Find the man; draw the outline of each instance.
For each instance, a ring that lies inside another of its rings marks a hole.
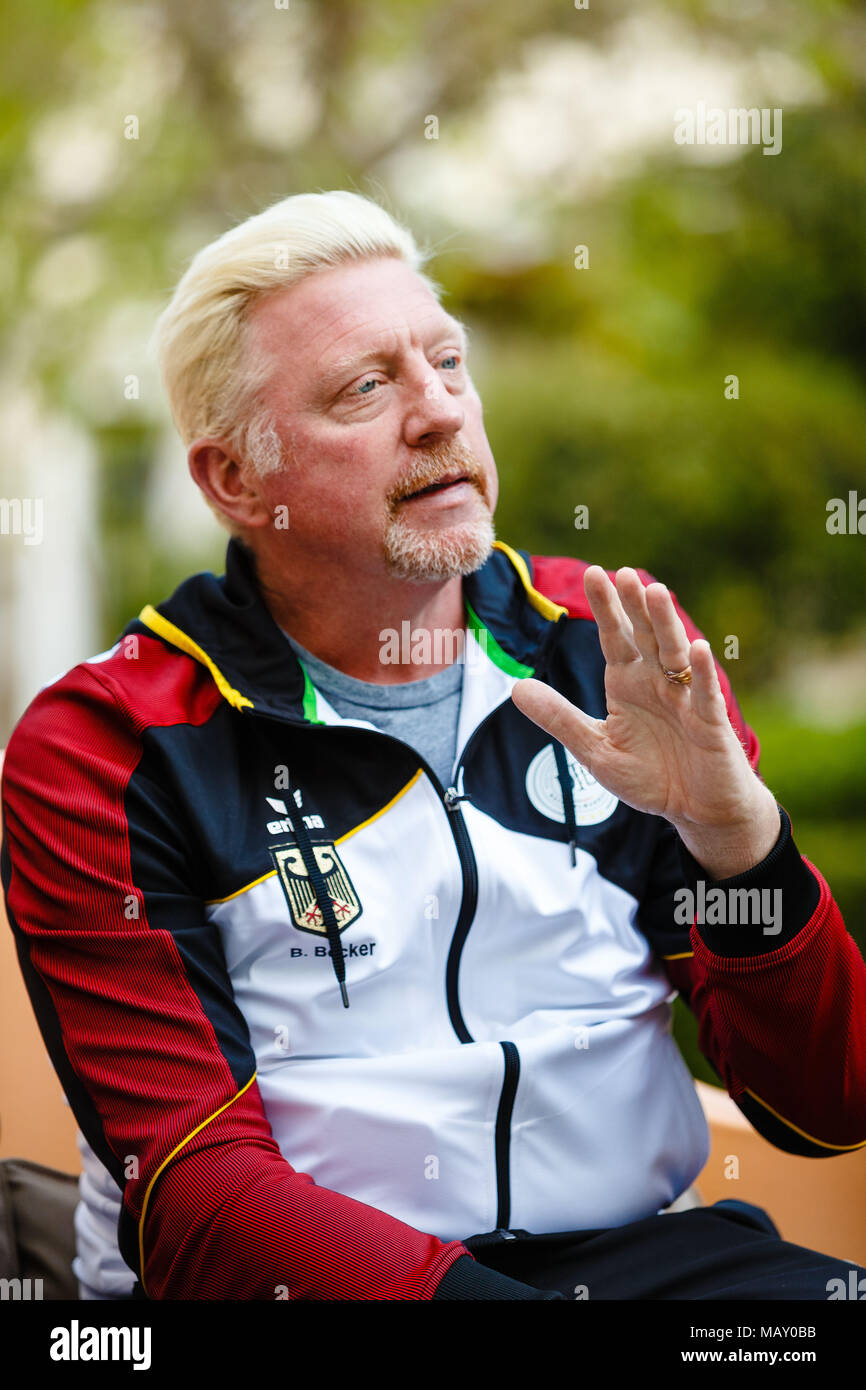
[[[782,1242],[761,1214],[740,1204],[659,1216],[692,1182],[708,1156],[707,1126],[670,1030],[670,1000],[678,989],[699,1016],[701,1047],[750,1121],[779,1147],[819,1157],[866,1142],[866,971],[823,878],[797,854],[787,818],[756,774],[758,747],[706,645],[664,587],[629,569],[610,577],[578,560],[534,558],[492,539],[497,480],[461,326],[442,306],[409,234],[371,201],[340,192],[289,198],[231,231],[196,256],[157,327],[164,378],[195,483],[232,532],[225,576],[196,575],[129,624],[117,644],[40,691],[11,738],[4,775],[4,886],[19,955],[42,1031],[89,1148],[79,1225],[82,1280],[108,1294],[112,1259],[103,1221],[113,1183],[127,1277],[149,1299],[518,1299],[642,1297],[821,1297],[844,1264]],[[695,908],[719,884],[724,902],[774,903],[780,910],[742,922]]]

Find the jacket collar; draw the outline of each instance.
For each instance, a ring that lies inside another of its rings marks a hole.
[[[235,708],[316,722],[314,695],[304,669],[266,606],[257,582],[253,553],[234,537],[228,543],[224,576],[202,571],[185,580],[170,597],[154,607],[148,604],[121,634],[148,632],[197,660],[208,668],[223,697]],[[532,585],[529,555],[497,541],[485,565],[462,581],[470,628],[476,637],[481,635],[490,660],[513,676],[532,674],[545,663],[547,649],[565,609],[542,596]]]

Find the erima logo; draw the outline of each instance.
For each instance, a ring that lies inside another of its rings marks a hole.
[[[266,797],[265,799],[274,810],[284,815],[288,814],[287,806],[284,800],[275,798]],[[300,789],[296,789],[293,794],[293,798],[298,809],[302,806],[302,798]]]
[[[288,809],[285,802],[281,799],[267,797],[266,801],[272,809],[280,813],[282,818],[268,822],[266,827],[269,834],[274,835],[292,832],[294,828],[288,814]],[[303,819],[305,826],[309,829],[320,829],[325,827],[321,816],[304,814]],[[297,790],[293,793],[297,806],[301,805],[301,792]]]

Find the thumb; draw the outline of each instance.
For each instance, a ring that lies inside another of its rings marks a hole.
[[[534,678],[525,678],[517,681],[512,689],[512,701],[521,712],[560,742],[583,764],[589,766],[601,739],[600,728],[603,721],[593,719],[548,685]]]

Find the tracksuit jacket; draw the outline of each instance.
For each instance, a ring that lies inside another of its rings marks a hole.
[[[866,969],[822,875],[798,853],[781,807],[779,841],[764,862],[726,885],[783,891],[783,930],[677,922],[674,893],[706,876],[666,821],[622,804],[510,701],[514,680],[534,673],[592,716],[605,717],[604,662],[578,559],[530,556],[501,543],[464,585],[467,633],[457,755],[448,788],[412,747],[362,721],[341,718],[316,689],[262,600],[250,552],[232,539],[223,576],[199,573],[129,624],[112,649],[79,664],[39,692],[12,734],[3,771],[3,882],[22,969],[48,1050],[84,1135],[123,1193],[119,1247],[149,1299],[393,1299],[545,1297],[477,1264],[461,1240],[488,1231],[558,1232],[619,1226],[663,1210],[693,1181],[708,1157],[708,1131],[690,1074],[671,1035],[671,1003],[678,991],[698,1017],[700,1048],[747,1119],[779,1148],[819,1158],[866,1143]],[[756,769],[759,748],[719,667],[730,719]]]

